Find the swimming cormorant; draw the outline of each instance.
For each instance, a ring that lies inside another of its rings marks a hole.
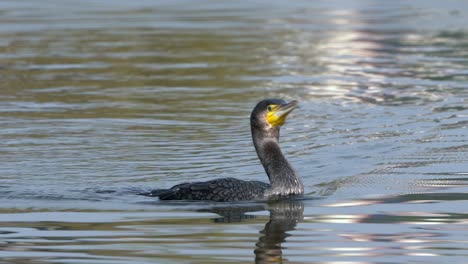
[[[225,202],[230,201],[252,200],[275,199],[294,196],[299,196],[303,194],[304,188],[301,180],[285,157],[282,153],[279,144],[280,127],[283,125],[288,114],[297,107],[298,102],[294,100],[288,103],[280,99],[268,99],[259,102],[253,110],[250,117],[252,138],[256,151],[269,179],[270,184],[258,181],[246,181],[233,178],[228,178],[216,179],[204,182],[189,182],[176,185],[169,189],[161,189],[153,190],[142,195],[158,197],[161,200],[205,200]]]

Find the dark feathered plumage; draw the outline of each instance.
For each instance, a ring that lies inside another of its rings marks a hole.
[[[264,193],[270,186],[269,184],[258,181],[245,181],[233,178],[224,178],[222,179],[217,179],[205,182],[184,183],[176,185],[169,189],[154,190],[148,195],[153,196],[157,196],[162,200],[208,200],[221,202],[230,201],[252,200],[258,198],[259,194]]]

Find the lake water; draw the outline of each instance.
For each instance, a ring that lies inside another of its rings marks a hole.
[[[464,1],[244,1],[63,1],[3,0],[0,6],[0,263],[330,263],[468,263],[468,3]],[[250,141],[249,112],[263,98],[280,98],[300,101],[300,108],[293,112],[282,130],[281,144],[284,152],[303,180],[307,194],[303,200],[272,203],[248,202],[239,203],[165,202],[135,194],[141,191],[168,187],[184,181],[200,181],[223,177],[268,181]]]

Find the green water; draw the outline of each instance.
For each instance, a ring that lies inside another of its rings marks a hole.
[[[467,263],[468,251],[468,154],[468,5],[462,1],[321,1],[307,2],[257,1],[241,3],[229,1],[25,1],[0,1],[0,263],[391,263]],[[153,188],[166,188],[183,181],[200,181],[223,177],[268,181],[250,140],[249,114],[256,103],[266,97],[300,101],[300,109],[293,112],[282,130],[281,143],[283,151],[302,178],[307,193],[304,200],[273,203],[246,202],[233,204],[164,202],[135,194]]]

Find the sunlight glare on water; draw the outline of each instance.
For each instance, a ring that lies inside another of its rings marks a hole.
[[[467,4],[461,1],[296,1],[253,1],[242,3],[226,1],[87,1],[83,3],[68,1],[7,1],[0,2],[0,233],[0,258],[7,263],[381,263],[465,263],[468,256],[467,204],[468,180],[468,27]],[[256,103],[265,98],[299,99],[300,107],[291,114],[281,133],[282,150],[302,178],[306,191],[305,200],[268,203],[248,202],[223,204],[192,202],[164,202],[135,194],[155,188],[167,188],[184,181],[201,181],[224,177],[234,177],[246,180],[268,180],[251,143],[249,115]]]

